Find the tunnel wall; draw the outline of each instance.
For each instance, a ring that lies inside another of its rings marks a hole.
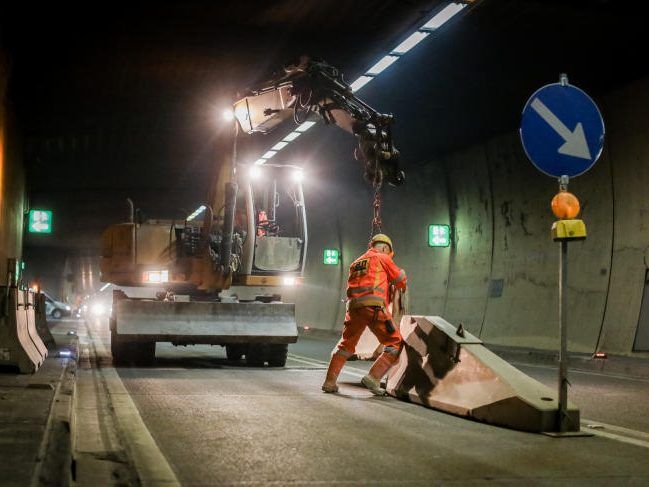
[[[415,314],[440,314],[452,322],[461,323],[490,344],[555,350],[558,346],[558,267],[559,245],[551,240],[550,231],[554,219],[549,207],[558,183],[536,170],[524,155],[517,132],[511,132],[447,155],[430,158],[421,150],[410,164],[407,184],[401,188],[386,188],[384,199],[384,230],[392,236],[396,249],[395,261],[408,271],[410,311]],[[602,157],[590,172],[571,181],[570,190],[580,197],[583,218],[588,228],[588,239],[571,243],[569,249],[569,350],[588,353],[600,350],[616,354],[649,356],[633,350],[649,257],[649,199],[644,191],[649,182],[649,80],[642,80],[598,98],[607,128],[607,137]],[[325,329],[339,329],[343,323],[346,268],[364,249],[369,236],[372,192],[360,180],[358,165],[349,162],[354,142],[343,141],[345,136],[327,134],[333,139],[317,152],[319,163],[318,183],[306,188],[310,233],[309,255],[304,288],[298,299],[298,322]],[[427,247],[427,226],[432,223],[449,223],[453,229],[453,244],[448,248]],[[341,248],[343,259],[341,267],[322,266],[322,250],[328,247]],[[423,130],[411,124],[410,131]]]
[[[7,91],[9,79],[9,62],[0,45],[0,278],[4,281],[6,277],[8,258],[22,259],[22,244],[23,214],[25,195],[25,179],[15,126],[7,98]]]

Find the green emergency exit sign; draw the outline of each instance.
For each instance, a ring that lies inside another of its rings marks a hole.
[[[29,216],[28,229],[29,233],[52,233],[52,211],[48,210],[29,210]]]
[[[448,247],[450,244],[450,226],[443,224],[430,224],[428,230],[428,245],[431,247]]]
[[[338,265],[340,261],[340,251],[337,249],[324,249],[323,258],[323,263],[326,265]]]

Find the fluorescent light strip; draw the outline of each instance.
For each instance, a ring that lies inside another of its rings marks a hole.
[[[260,158],[253,163],[256,165],[263,165],[266,161],[267,163],[267,159],[263,158]]]
[[[441,26],[466,7],[466,4],[454,3],[450,3],[420,28],[422,30],[428,29],[431,30],[435,30],[441,27]]]
[[[282,141],[280,142],[279,142],[274,146],[271,149],[271,150],[278,151],[282,149],[287,146],[289,142]]]
[[[283,141],[288,142],[290,142],[294,140],[301,135],[301,133],[296,131],[294,131],[290,133],[285,137],[284,137]]]
[[[112,283],[106,283],[105,285],[100,288],[100,292],[102,292],[108,288],[111,284]]]
[[[276,155],[278,151],[270,150],[266,152],[261,158],[265,159],[269,159]]]
[[[301,133],[305,132],[316,124],[316,122],[312,121],[305,121],[296,128],[295,131]]]
[[[187,221],[191,221],[192,220],[202,213],[206,208],[206,206],[202,205],[196,209],[192,214],[187,217]]]
[[[350,85],[352,92],[356,92],[357,91],[368,83],[373,79],[371,76],[360,76],[359,78]]]
[[[365,73],[368,75],[372,75],[374,76],[379,74],[400,58],[397,56],[387,55],[380,60]]]
[[[392,50],[392,54],[402,55],[406,53],[414,47],[430,34],[427,32],[422,32],[416,31],[407,38],[400,44]]]

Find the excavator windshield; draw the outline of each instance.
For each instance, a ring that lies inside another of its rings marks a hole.
[[[251,168],[250,186],[252,195],[256,245],[254,249],[253,272],[302,272],[307,238],[304,200],[302,189],[302,170],[294,166],[282,166],[264,165]]]

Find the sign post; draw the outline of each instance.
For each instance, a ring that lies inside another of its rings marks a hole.
[[[520,131],[521,140],[528,159],[542,172],[559,180],[559,192],[551,202],[552,211],[558,219],[552,226],[552,238],[560,243],[559,276],[559,322],[558,413],[554,435],[570,435],[579,434],[579,422],[572,419],[568,409],[567,337],[568,319],[568,242],[572,240],[582,240],[586,238],[586,228],[583,220],[577,219],[580,209],[579,200],[567,190],[570,178],[584,174],[595,164],[602,151],[605,131],[602,116],[594,101],[583,91],[569,84],[567,74],[561,74],[559,83],[547,85],[536,91],[528,100],[523,110]]]

